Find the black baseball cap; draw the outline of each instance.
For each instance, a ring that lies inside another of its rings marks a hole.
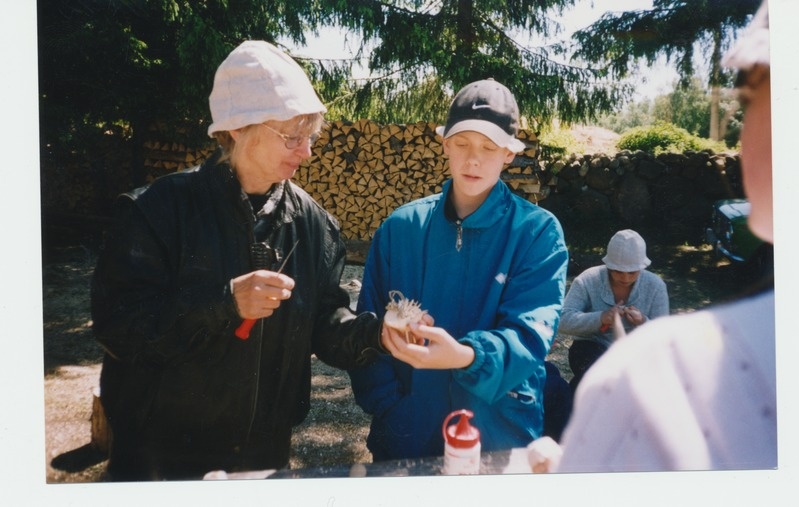
[[[460,90],[455,97],[449,109],[446,125],[436,129],[437,133],[445,138],[464,131],[472,131],[480,133],[492,140],[497,145],[518,153],[526,149],[525,144],[516,137],[519,125],[519,111],[517,103],[513,95],[508,88],[492,78],[471,83]]]

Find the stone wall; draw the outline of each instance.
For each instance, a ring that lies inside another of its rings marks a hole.
[[[655,156],[642,152],[623,151],[613,155],[574,155],[561,159],[542,162],[542,170],[536,174],[542,183],[546,197],[539,204],[555,213],[566,227],[578,229],[608,222],[614,223],[618,227],[658,227],[679,241],[693,241],[699,239],[709,221],[714,200],[743,196],[740,168],[740,157],[736,154],[716,154],[705,152],[668,153]]]

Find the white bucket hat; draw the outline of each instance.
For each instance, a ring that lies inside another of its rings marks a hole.
[[[616,232],[608,243],[606,256],[602,260],[608,268],[616,271],[627,272],[633,272],[642,270],[651,264],[651,260],[646,256],[646,244],[643,238],[635,231],[629,229]]]
[[[210,109],[213,123],[208,127],[208,135],[212,136],[216,132],[233,130],[269,120],[284,121],[299,115],[326,112],[326,108],[319,99],[306,73],[294,60],[274,46],[264,41],[245,41],[230,53],[216,71],[213,88],[209,98]]]

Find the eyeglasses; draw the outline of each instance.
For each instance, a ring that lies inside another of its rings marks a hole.
[[[313,145],[319,137],[319,133],[316,132],[307,136],[290,136],[275,129],[264,123],[259,124],[270,130],[281,138],[284,142],[286,149],[293,150],[300,146],[307,140],[309,141],[310,145]]]

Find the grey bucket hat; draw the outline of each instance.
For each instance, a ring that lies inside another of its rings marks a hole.
[[[633,272],[642,270],[651,264],[651,260],[646,256],[646,244],[643,238],[636,232],[629,229],[616,232],[608,243],[607,252],[605,256],[602,260],[608,268],[616,271],[627,272]]]

